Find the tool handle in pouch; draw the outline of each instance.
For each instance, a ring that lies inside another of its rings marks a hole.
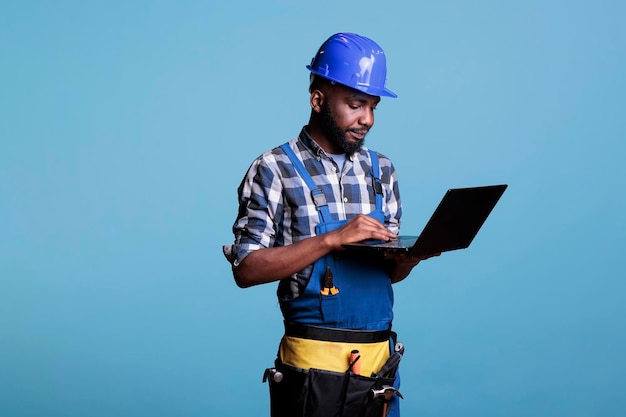
[[[335,287],[334,278],[331,268],[327,264],[322,279],[322,287],[320,291],[321,297],[320,303],[322,320],[327,323],[335,323],[337,322],[340,309],[339,289]]]
[[[362,362],[360,361],[361,357],[359,350],[352,350],[349,356],[349,365],[348,370],[355,374],[360,375],[361,373],[361,364]]]
[[[323,295],[335,295],[339,293],[339,289],[335,287],[333,274],[330,266],[327,266],[323,277],[323,281],[322,288],[319,292]]]

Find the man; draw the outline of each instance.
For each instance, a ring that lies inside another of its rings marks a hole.
[[[422,259],[400,255],[367,258],[343,249],[344,244],[370,239],[387,241],[397,237],[402,209],[395,170],[389,158],[363,147],[366,135],[374,124],[374,111],[383,96],[398,97],[386,87],[386,58],[381,47],[371,39],[352,33],[338,33],[326,40],[307,68],[310,72],[310,119],[297,138],[260,156],[252,163],[239,188],[239,212],[234,226],[235,244],[224,246],[224,253],[232,264],[235,281],[242,288],[279,280],[277,293],[285,321],[285,336],[281,339],[276,366],[279,377],[269,372],[272,416],[302,416],[399,415],[397,362],[404,350],[391,331],[393,299],[391,284],[403,280]]]

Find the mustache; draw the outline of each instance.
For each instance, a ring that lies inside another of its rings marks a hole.
[[[352,132],[358,134],[364,135],[368,133],[370,129],[371,128],[350,128],[345,130],[348,132]]]

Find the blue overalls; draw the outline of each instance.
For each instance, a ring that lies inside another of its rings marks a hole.
[[[376,331],[389,330],[393,319],[393,293],[391,281],[383,266],[381,259],[351,256],[342,252],[329,254],[317,260],[314,264],[310,279],[303,293],[295,299],[280,299],[280,306],[286,322],[337,329]],[[289,157],[295,168],[310,190],[320,218],[320,222],[315,229],[318,235],[332,231],[344,225],[346,220],[333,220],[322,191],[316,184],[302,163],[287,143],[280,146]],[[368,215],[384,223],[384,213],[382,209],[382,186],[379,176],[379,163],[377,154],[370,150],[372,183],[375,194],[375,210]],[[399,416],[398,399],[395,395],[387,415],[391,417]],[[393,384],[398,388],[399,376]]]

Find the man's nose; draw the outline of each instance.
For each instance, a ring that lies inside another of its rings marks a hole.
[[[359,123],[364,126],[366,126],[370,128],[373,126],[374,122],[374,113],[372,109],[366,109],[362,114],[359,120]]]

